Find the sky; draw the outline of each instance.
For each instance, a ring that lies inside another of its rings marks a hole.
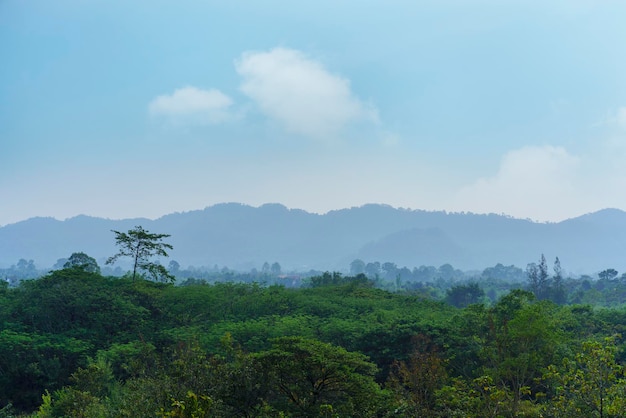
[[[273,202],[317,213],[374,203],[412,209],[504,214],[519,218],[554,222],[610,207],[626,209],[626,2],[619,0],[490,0],[288,1],[137,0],[0,0],[0,226],[41,215],[64,219],[81,214],[115,219],[141,217],[153,218],[227,202],[238,202],[255,206]]]

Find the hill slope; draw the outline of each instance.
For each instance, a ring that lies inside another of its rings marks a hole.
[[[566,270],[590,273],[605,268],[625,269],[626,261],[622,250],[626,248],[626,213],[615,209],[608,209],[558,223],[544,224],[497,215],[483,215],[398,209],[383,205],[371,205],[334,211],[321,215],[290,209],[278,204],[268,204],[257,208],[240,204],[228,203],[188,212],[171,214],[155,220],[141,219],[112,220],[80,216],[61,221],[50,218],[35,218],[0,228],[0,267],[15,264],[19,258],[33,259],[39,267],[51,266],[60,258],[68,257],[72,252],[83,251],[102,262],[115,252],[112,229],[125,231],[138,224],[152,232],[172,234],[169,242],[175,246],[170,257],[184,266],[226,266],[239,269],[259,268],[265,262],[277,261],[286,269],[308,270],[312,268],[327,270],[346,270],[353,259],[360,258],[366,261],[396,262],[399,266],[440,265],[447,262],[460,269],[480,269],[499,263],[524,267],[544,253],[549,260],[558,255]]]

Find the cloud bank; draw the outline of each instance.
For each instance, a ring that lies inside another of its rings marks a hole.
[[[149,113],[154,116],[164,117],[175,122],[186,123],[217,124],[226,121],[231,117],[229,109],[233,103],[232,99],[218,90],[214,89],[204,90],[191,86],[187,86],[176,90],[170,95],[161,95],[152,100],[149,105]]]
[[[512,216],[543,221],[556,221],[604,208],[611,207],[623,208],[626,200],[621,192],[626,188],[626,166],[622,163],[626,157],[626,138],[622,135],[615,135],[596,142],[593,147],[577,155],[571,153],[563,147],[547,146],[530,146],[510,151],[502,157],[497,172],[492,176],[480,178],[459,190],[455,196],[453,206],[455,210],[466,210],[482,213],[505,213]],[[625,108],[620,108],[614,121],[619,123],[622,116],[626,116]]]
[[[462,207],[466,210],[482,213],[497,212],[519,217],[528,217],[539,220],[550,220],[562,218],[563,206],[577,200],[577,194],[581,193],[579,180],[580,158],[569,153],[564,148],[551,146],[530,146],[508,152],[502,159],[497,173],[493,177],[481,178],[472,184],[461,189],[457,197],[457,207]]]
[[[257,104],[260,110],[267,116],[278,121],[288,132],[321,139],[335,136],[348,124],[359,121],[378,122],[376,109],[360,100],[352,93],[349,80],[329,72],[318,62],[311,59],[300,51],[283,48],[275,48],[267,52],[245,52],[235,64],[236,70],[243,79],[240,89]]]

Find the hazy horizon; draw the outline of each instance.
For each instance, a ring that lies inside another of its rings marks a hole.
[[[554,221],[545,221],[527,218],[516,217],[505,213],[460,211],[450,211],[443,209],[434,209],[430,210],[418,208],[412,208],[395,206],[382,203],[371,202],[347,207],[331,209],[326,211],[313,211],[302,208],[294,207],[290,207],[279,202],[268,202],[257,205],[254,205],[241,202],[221,202],[200,208],[193,208],[185,210],[178,210],[154,216],[133,216],[118,218],[80,213],[64,217],[59,217],[43,215],[39,215],[0,225],[2,227],[25,221],[34,218],[48,218],[63,221],[83,216],[116,221],[121,220],[144,219],[154,221],[169,215],[176,214],[182,214],[190,212],[201,211],[208,209],[214,206],[225,205],[240,205],[258,208],[268,205],[278,205],[283,206],[289,210],[301,210],[311,214],[324,215],[336,211],[348,210],[365,206],[374,205],[386,206],[395,209],[414,211],[439,212],[450,214],[496,215],[514,219],[526,220],[536,223],[558,223],[570,219],[576,218],[598,212],[608,210],[618,210],[624,212],[621,208],[603,208],[593,211]]]
[[[481,269],[498,264],[523,266],[535,261],[542,254],[549,258],[559,257],[565,270],[576,272],[600,271],[609,267],[624,271],[624,259],[621,250],[626,242],[626,212],[609,209],[574,222],[539,223],[496,215],[488,216],[431,211],[410,211],[389,206],[372,205],[319,215],[301,211],[291,211],[274,203],[261,208],[232,203],[209,207],[205,210],[179,213],[153,220],[143,219],[125,219],[121,220],[81,217],[58,221],[48,218],[38,218],[0,228],[0,265],[12,265],[19,259],[34,260],[40,265],[51,265],[76,251],[82,251],[103,262],[114,249],[111,230],[123,231],[139,225],[153,232],[170,234],[173,247],[170,257],[183,265],[226,266],[233,268],[260,268],[263,263],[276,261],[291,270],[306,271],[312,268],[323,270],[344,270],[354,259],[396,263],[403,266],[440,265],[448,263],[463,270]]]
[[[116,219],[143,217],[154,219],[169,213],[195,210],[224,202],[241,202],[255,207],[270,201],[316,213],[358,206],[372,202],[413,209],[502,214],[540,221],[559,221],[606,208],[626,208],[626,126],[626,55],[621,53],[626,35],[626,3],[619,1],[460,0],[371,2],[226,2],[191,0],[173,3],[140,0],[99,2],[6,0],[0,3],[0,193],[4,202],[0,215],[0,226],[39,216],[64,219],[81,214]]]

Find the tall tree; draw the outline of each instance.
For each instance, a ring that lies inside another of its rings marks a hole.
[[[545,368],[554,361],[557,348],[562,340],[558,328],[558,321],[550,304],[534,303],[534,294],[517,288],[500,299],[496,305],[489,311],[489,328],[486,342],[480,354],[485,362],[485,373],[498,388],[503,388],[511,394],[511,416],[516,416],[522,400],[533,393],[537,392],[536,383]]]
[[[563,282],[562,270],[560,261],[558,257],[556,257],[553,268],[554,274],[552,281],[551,297],[552,301],[556,303],[561,305],[565,303],[567,298]]]
[[[527,266],[527,273],[530,289],[534,294],[537,299],[542,300],[547,298],[549,289],[549,276],[547,263],[544,255],[542,253],[539,264],[532,263]]]
[[[174,249],[172,245],[162,242],[164,238],[171,237],[167,234],[154,234],[144,230],[141,226],[137,226],[126,233],[112,230],[115,234],[115,238],[116,244],[119,248],[119,252],[113,256],[106,260],[106,264],[111,264],[121,257],[130,257],[133,261],[133,267],[132,280],[135,281],[138,272],[143,271],[149,274],[154,280],[165,281],[174,281],[175,277],[169,273],[167,269],[159,263],[150,261],[154,257],[168,257],[166,250]]]

